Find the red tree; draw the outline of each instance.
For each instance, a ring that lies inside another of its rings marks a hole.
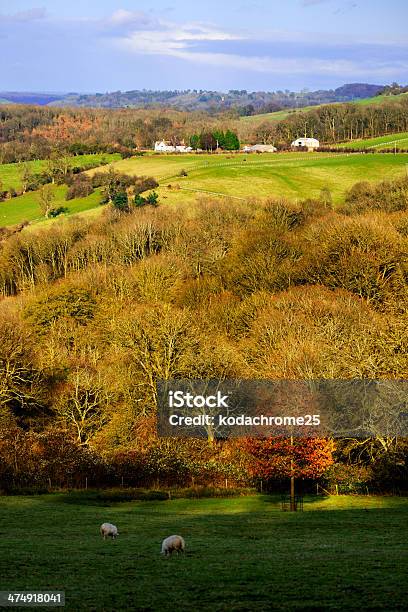
[[[247,457],[249,473],[254,477],[264,479],[283,478],[293,476],[297,478],[316,478],[323,474],[328,467],[333,463],[332,453],[333,449],[332,441],[322,438],[295,438],[292,445],[290,438],[273,437],[265,439],[249,438],[243,439],[242,448]]]

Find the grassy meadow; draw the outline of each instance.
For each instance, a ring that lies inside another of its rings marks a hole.
[[[289,108],[273,112],[240,117],[240,121],[244,124],[251,124],[256,125],[265,121],[280,121],[295,113],[304,113],[326,105],[321,104],[319,105],[306,106],[298,108]]]
[[[7,190],[13,188],[18,190],[21,186],[21,175],[23,167],[23,164],[15,163],[10,163],[8,164],[0,164],[0,180],[2,183],[2,189]],[[100,153],[102,154],[92,154],[70,157],[70,159],[72,166],[79,165],[84,166],[88,164],[100,163],[103,160],[110,162],[120,159],[120,155],[115,153],[116,154]],[[39,173],[45,169],[47,160],[37,160],[33,161],[25,162],[24,165],[27,165],[33,173]]]
[[[408,93],[402,93],[395,95],[390,95],[384,94],[368,98],[364,98],[359,100],[354,101],[355,104],[367,106],[368,105],[379,104],[391,102],[398,102],[408,97]]]
[[[384,136],[366,139],[357,139],[346,143],[342,143],[335,145],[338,149],[345,146],[349,148],[357,149],[366,148],[393,149],[396,142],[397,147],[408,148],[408,132],[400,132],[402,133],[389,134]]]
[[[303,514],[281,512],[279,498],[259,495],[221,499],[180,499],[158,502],[132,502],[99,504],[88,495],[53,494],[41,496],[0,497],[0,570],[2,590],[65,589],[67,610],[241,610],[401,610],[406,609],[406,573],[408,569],[408,553],[403,535],[408,517],[408,498],[355,497],[307,498]],[[187,554],[164,559],[159,553],[162,538],[174,533],[180,533],[186,540]],[[118,525],[120,536],[114,541],[104,541],[99,534],[99,525],[106,520]]]
[[[363,155],[308,153],[288,153],[253,155],[167,155],[163,156],[153,155],[122,160],[113,164],[116,169],[129,174],[154,176],[160,183],[158,191],[161,203],[182,203],[192,199],[195,194],[216,194],[246,199],[253,197],[279,197],[283,196],[293,199],[302,199],[310,197],[317,197],[323,188],[330,188],[334,203],[342,201],[344,192],[356,182],[362,180],[374,181],[401,176],[405,173],[408,162],[408,155],[402,154],[393,156],[377,154]],[[182,169],[186,170],[188,177],[178,177]]]
[[[115,161],[111,164],[116,170],[132,175],[153,177],[161,184],[157,190],[160,205],[188,205],[201,195],[206,195],[241,199],[286,197],[290,199],[302,199],[318,197],[322,188],[329,188],[335,205],[343,200],[345,191],[355,183],[362,180],[375,181],[400,177],[407,173],[408,159],[406,154],[388,155],[374,153],[369,155],[353,154],[288,152],[261,155],[229,154],[213,155],[209,154],[165,155],[148,155]],[[53,219],[45,220],[40,213],[37,192],[29,192],[21,196],[0,202],[0,226],[11,226],[27,220],[32,223],[52,223]],[[100,200],[100,189],[87,197],[65,201],[66,186],[53,186],[55,197],[53,208],[62,208],[63,212],[58,218],[94,210],[96,215]],[[88,171],[89,175],[100,169],[107,171],[109,165]],[[179,176],[182,170],[187,171],[187,176]],[[0,171],[6,166],[0,166]]]
[[[15,225],[24,221],[35,222],[44,222],[49,223],[55,220],[51,218],[46,221],[40,212],[38,192],[33,191],[17,197],[0,202],[0,226],[6,226]],[[101,194],[99,189],[95,190],[92,194],[86,197],[69,200],[65,200],[65,195],[67,191],[67,185],[58,186],[54,184],[52,191],[55,197],[52,207],[56,209],[61,208],[63,209],[61,216],[76,214],[96,208],[100,206]]]

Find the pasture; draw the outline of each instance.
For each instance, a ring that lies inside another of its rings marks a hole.
[[[24,164],[16,163],[0,164],[0,180],[2,183],[2,190],[8,190],[12,188],[17,189],[21,188],[21,176],[24,165],[27,165],[33,173],[41,173],[45,168],[48,160],[36,160],[34,161],[24,162]],[[122,157],[116,153],[114,154],[102,153],[100,154],[93,154],[77,156],[73,156],[69,158],[72,166],[78,165],[83,166],[99,163],[103,160],[110,162],[115,161]]]
[[[10,226],[15,225],[24,221],[49,223],[55,220],[51,218],[46,221],[40,212],[39,203],[39,197],[38,192],[32,191],[20,196],[0,202],[0,226]],[[67,189],[66,185],[57,186],[55,184],[52,189],[55,198],[51,206],[56,209],[63,209],[61,216],[76,214],[96,208],[100,206],[101,194],[101,190],[97,189],[90,195],[86,197],[69,200],[65,200],[65,196]]]
[[[89,494],[77,495],[59,493],[40,496],[0,497],[0,573],[2,590],[58,589],[66,591],[66,610],[79,610],[225,610],[401,610],[406,609],[406,575],[408,568],[408,555],[405,534],[408,512],[408,498],[355,497],[307,498],[303,514],[281,512],[278,498],[259,495],[220,499],[179,499],[155,502],[134,501],[102,504]],[[164,559],[159,553],[162,538],[177,532],[186,539],[187,554]],[[99,525],[106,520],[118,525],[120,536],[114,541],[103,541],[99,533]]]
[[[405,173],[408,162],[408,155],[356,154],[291,153],[216,155],[152,155],[122,160],[113,164],[116,169],[129,174],[153,176],[160,184],[158,191],[161,203],[185,203],[200,194],[221,195],[243,198],[287,197],[291,199],[303,199],[318,196],[323,188],[330,188],[334,203],[341,202],[345,191],[358,181],[364,180],[373,181],[401,176]],[[179,177],[181,169],[187,170],[187,177]]]
[[[303,113],[311,111],[326,105],[321,104],[319,105],[306,106],[297,108],[289,108],[273,112],[246,116],[240,117],[239,121],[247,125],[257,125],[265,121],[280,121],[295,113]]]
[[[260,155],[252,154],[212,154],[160,155],[148,154],[142,157],[135,157],[112,162],[116,170],[133,175],[154,177],[159,183],[158,192],[160,205],[189,205],[196,200],[197,196],[226,197],[241,199],[286,197],[292,200],[318,197],[322,189],[329,188],[334,205],[343,201],[345,191],[355,183],[362,180],[375,181],[400,177],[408,171],[408,154],[393,155],[376,153],[362,154],[286,152]],[[39,209],[37,192],[29,192],[21,196],[0,202],[0,226],[14,225],[26,220],[32,223],[52,223],[54,219],[44,220]],[[100,198],[100,189],[84,198],[65,201],[66,186],[52,186],[56,197],[52,207],[64,209],[58,219],[69,215],[93,211],[98,214]],[[107,170],[109,166],[102,166],[86,172],[90,174],[98,170]],[[182,170],[186,170],[187,176],[179,176]]]
[[[394,145],[401,148],[406,149],[408,148],[408,132],[401,132],[378,137],[361,140],[357,139],[349,142],[342,143],[335,145],[337,148],[346,147],[356,149],[367,148],[390,149],[394,149]]]
[[[398,102],[408,97],[408,93],[400,93],[402,94],[391,95],[383,94],[376,96],[368,98],[359,99],[354,101],[355,104],[367,106],[368,105],[390,103]]]

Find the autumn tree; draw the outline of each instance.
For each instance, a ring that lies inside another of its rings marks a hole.
[[[299,478],[315,479],[322,475],[333,462],[333,452],[334,446],[332,441],[322,438],[313,437],[309,438],[296,438],[273,437],[265,439],[247,438],[243,440],[242,447],[247,455],[249,471],[254,478],[269,481],[292,477]]]
[[[55,195],[53,190],[50,185],[46,184],[46,185],[42,186],[38,193],[38,200],[41,213],[47,218],[48,218],[52,210],[52,205],[55,199]]]
[[[26,193],[27,190],[34,177],[34,175],[28,163],[23,163],[20,171],[21,183],[23,193]]]

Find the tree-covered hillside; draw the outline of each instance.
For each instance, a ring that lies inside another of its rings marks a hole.
[[[169,107],[181,110],[200,110],[218,112],[233,109],[243,116],[261,112],[269,112],[283,108],[292,108],[334,102],[345,102],[375,96],[384,86],[361,83],[342,85],[336,89],[312,91],[305,89],[300,92],[292,92],[288,90],[266,91],[231,90],[227,92],[200,90],[175,90],[171,91],[137,90],[89,94],[70,93],[62,95],[54,95],[35,93],[0,92],[0,97],[14,103],[60,106],[110,108],[133,107],[139,108],[154,107]]]
[[[132,207],[132,212],[119,212],[108,207],[98,221],[73,219],[48,230],[25,232],[3,238],[0,249],[0,361],[1,375],[0,398],[0,484],[5,488],[46,484],[48,477],[66,487],[91,473],[95,484],[108,484],[122,477],[139,486],[149,486],[158,481],[169,484],[214,483],[228,479],[237,484],[249,484],[260,477],[272,482],[282,477],[282,467],[271,462],[266,473],[261,458],[277,452],[276,448],[233,443],[161,439],[157,437],[155,380],[162,378],[248,378],[252,379],[357,378],[407,378],[408,316],[408,186],[406,178],[392,183],[356,184],[345,196],[343,207],[333,210],[326,197],[294,204],[283,200],[224,202],[204,200],[186,208]],[[391,438],[338,441],[315,440],[313,450],[307,441],[297,441],[297,456],[311,456],[309,477],[343,478],[350,486],[378,488],[404,487],[408,470],[406,442]]]

